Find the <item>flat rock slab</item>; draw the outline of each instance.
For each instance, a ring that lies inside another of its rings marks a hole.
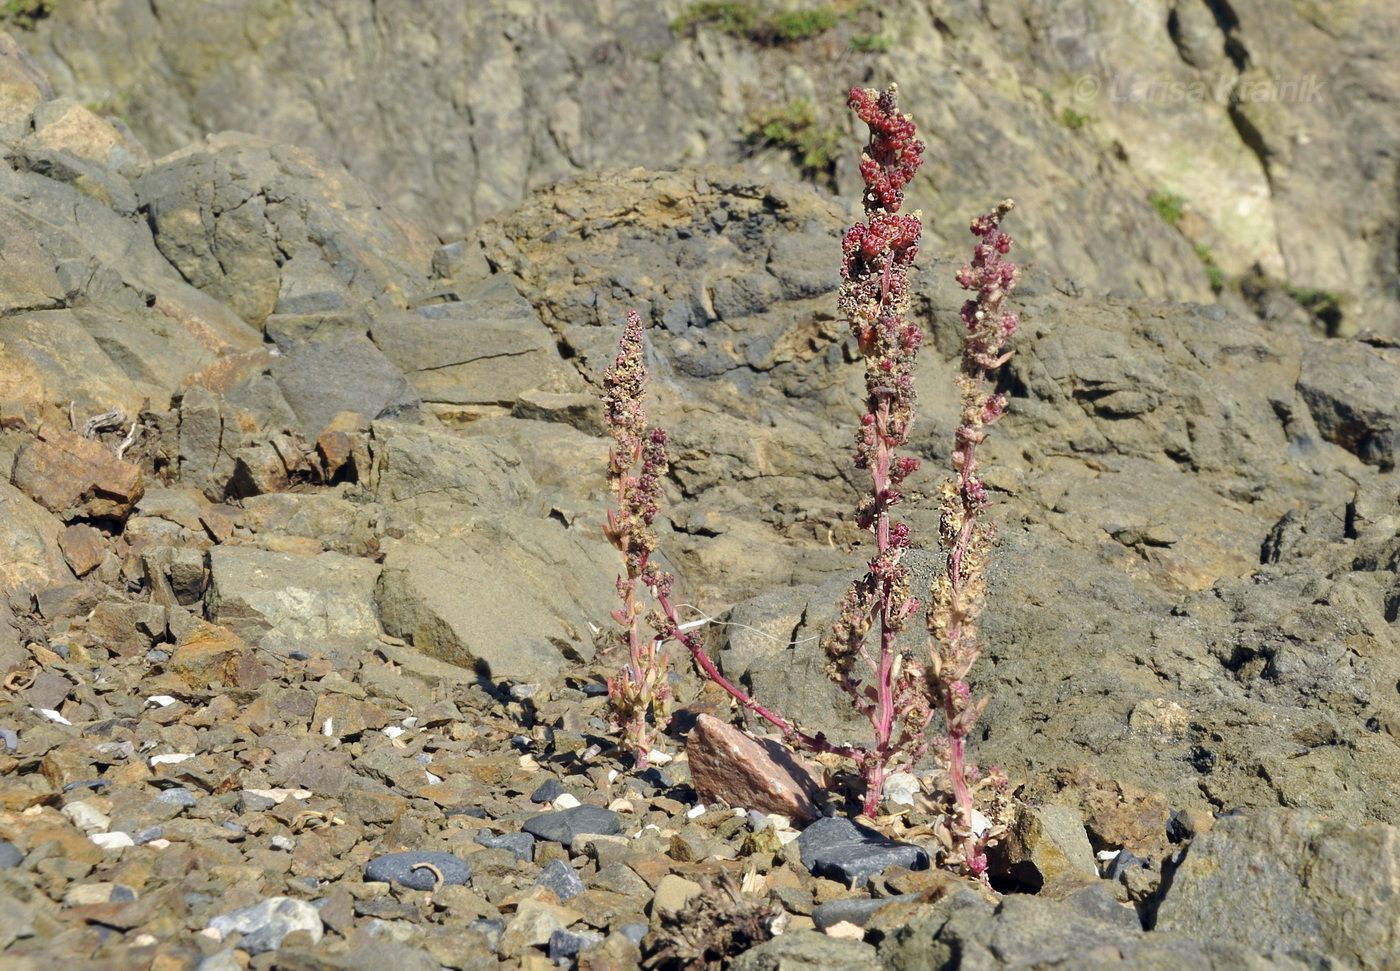
[[[796,821],[815,820],[821,815],[816,801],[820,798],[821,788],[813,774],[777,741],[757,738],[710,715],[702,714],[687,737],[686,750],[694,787],[703,799],[710,801],[718,799],[732,806],[784,815]]]
[[[586,891],[585,885],[573,867],[563,860],[553,859],[545,866],[535,882],[535,886],[547,888],[554,891],[560,901],[567,901]]]
[[[891,867],[901,867],[913,870],[928,869],[929,861],[926,851],[914,845],[892,841],[873,829],[859,825],[843,817],[833,817],[819,820],[807,827],[797,838],[801,862],[813,875],[842,881],[851,886],[863,886],[871,876]]]
[[[397,883],[410,889],[424,891],[433,889],[439,885],[464,885],[469,880],[471,871],[469,863],[450,853],[434,852],[405,851],[382,855],[369,860],[364,867],[364,877],[367,882]]]
[[[419,397],[407,380],[368,338],[357,335],[322,341],[306,341],[294,347],[272,364],[271,373],[288,404],[301,424],[301,429],[308,439],[315,440],[338,413],[348,411],[362,414],[372,419],[396,418],[411,422],[417,420],[421,403]]]
[[[887,906],[900,903],[911,903],[920,899],[920,894],[907,893],[884,898],[848,899],[838,899],[819,904],[812,910],[811,917],[817,929],[822,930],[840,923],[848,923],[858,927],[864,927],[877,912]]]
[[[598,807],[585,805],[539,815],[527,820],[522,827],[523,831],[541,840],[558,842],[569,846],[577,836],[586,834],[605,835],[615,835],[621,831],[620,820],[616,812]]]

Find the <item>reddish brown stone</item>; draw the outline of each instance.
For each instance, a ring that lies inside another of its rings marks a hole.
[[[315,445],[321,460],[323,474],[326,480],[333,479],[351,458],[352,446],[350,438],[345,432],[328,428],[320,434]]]
[[[124,520],[144,493],[143,475],[138,467],[119,458],[103,444],[62,429],[45,429],[21,448],[16,456],[13,473],[13,483],[42,505],[66,520],[82,518],[107,518]]]
[[[701,715],[687,738],[687,751],[694,788],[704,800],[721,800],[732,806],[785,815],[794,820],[809,821],[821,816],[817,804],[821,791],[817,777],[777,741],[757,738],[710,715]]]
[[[78,577],[83,577],[99,566],[103,561],[108,550],[105,534],[91,526],[84,524],[75,524],[67,527],[59,537],[59,546],[70,567]]]

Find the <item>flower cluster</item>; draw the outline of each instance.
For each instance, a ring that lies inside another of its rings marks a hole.
[[[637,587],[669,590],[673,578],[650,562],[657,544],[653,523],[659,509],[661,484],[668,470],[665,430],[649,430],[642,402],[647,374],[644,359],[643,323],[635,309],[628,313],[617,359],[605,374],[605,419],[612,441],[609,458],[609,479],[617,506],[608,512],[604,535],[622,553],[625,569],[615,582],[621,604],[612,614],[628,647],[629,661],[608,683],[613,719],[634,752],[638,768],[645,768],[653,745],[653,735],[663,732],[669,720],[670,687],[667,680],[668,660],[660,646],[670,629],[656,610],[650,612],[651,637],[642,634],[641,616],[647,612]]]

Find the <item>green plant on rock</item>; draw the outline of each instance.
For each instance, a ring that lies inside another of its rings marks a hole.
[[[1327,334],[1334,335],[1339,332],[1344,314],[1343,299],[1341,295],[1325,289],[1288,285],[1286,289],[1290,297],[1306,310],[1313,318],[1321,324]]]
[[[1178,228],[1185,214],[1185,200],[1179,195],[1159,190],[1153,190],[1149,195],[1149,203],[1161,219],[1173,228]]]
[[[1089,115],[1078,111],[1071,107],[1066,107],[1059,113],[1059,120],[1065,127],[1072,131],[1079,131],[1086,127],[1091,119]]]
[[[671,23],[672,30],[681,33],[700,27],[707,27],[732,36],[745,38],[759,44],[772,45],[795,44],[820,35],[834,28],[843,18],[835,7],[827,5],[798,9],[766,12],[753,3],[730,0],[702,0],[692,4]]]
[[[37,22],[52,15],[55,9],[57,0],[7,0],[0,8],[0,21],[13,24],[21,29],[30,30],[34,29]]]
[[[851,50],[858,53],[884,53],[891,49],[893,43],[891,39],[881,34],[858,34],[851,37],[849,44]]]
[[[1205,267],[1211,288],[1217,294],[1223,291],[1226,281],[1223,269],[1218,265],[1211,250],[1203,244],[1195,244],[1194,248],[1197,256]]]
[[[775,147],[789,151],[804,175],[808,178],[830,174],[834,167],[842,136],[838,128],[819,124],[814,105],[806,99],[798,98],[757,115],[752,120],[747,140],[751,145]]]

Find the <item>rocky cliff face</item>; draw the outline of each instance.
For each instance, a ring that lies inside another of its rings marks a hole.
[[[753,113],[894,71],[929,139],[933,165],[919,192],[936,231],[915,272],[915,310],[931,337],[918,374],[920,491],[935,489],[954,419],[955,258],[966,217],[988,197],[1019,192],[1022,330],[1001,381],[1012,408],[986,448],[1000,534],[976,688],[992,698],[975,757],[1001,763],[1038,808],[1005,872],[1047,882],[996,910],[922,874],[893,873],[862,893],[898,898],[857,943],[798,933],[755,950],[746,966],[992,966],[995,954],[1209,966],[1394,966],[1400,933],[1379,901],[1397,891],[1400,686],[1400,348],[1388,310],[1394,302],[1394,68],[1368,38],[1391,10],[1174,4],[1131,21],[1082,5],[861,9],[801,42],[670,26],[681,7],[508,4],[146,4],[72,2],[17,39],[0,34],[0,595],[0,899],[24,919],[0,929],[0,954],[33,963],[57,953],[195,966],[194,932],[211,925],[249,954],[298,931],[302,966],[347,967],[355,954],[464,969],[589,945],[624,967],[641,957],[631,934],[742,856],[796,921],[848,896],[765,831],[713,810],[693,822],[683,761],[643,780],[611,775],[593,636],[613,607],[614,560],[598,529],[607,502],[598,380],[628,306],[649,322],[652,417],[674,440],[660,547],[726,671],[814,728],[846,733],[815,642],[863,548],[848,515],[857,489],[848,454],[862,376],[833,305],[848,161],[796,180],[786,148],[746,148],[740,134]],[[1076,79],[1130,74],[1242,84],[1293,61],[1326,72],[1321,102],[1090,96]],[[583,832],[534,840],[519,831],[546,776],[552,801],[581,798],[641,841]],[[434,907],[387,883],[395,850],[457,854],[476,876],[442,869]],[[1196,243],[1232,274],[1256,262],[1294,290],[1254,277],[1213,303]],[[932,502],[910,503],[918,584],[939,568]],[[1334,327],[1296,286],[1310,281],[1351,296]],[[676,687],[691,716],[715,705],[687,675]],[[1129,852],[1098,884],[1088,850]],[[819,122],[840,127],[843,160],[859,145],[833,104]],[[1257,929],[1242,945],[1212,942],[1236,921]]]
[[[826,8],[841,16],[791,37],[682,24],[705,5],[683,2],[413,3],[237,0],[211,8],[166,0],[72,0],[57,7],[22,40],[62,93],[120,116],[159,155],[213,132],[238,129],[307,148],[351,171],[443,238],[459,235],[484,218],[514,208],[533,188],[605,167],[729,163],[756,153],[756,171],[792,176],[799,154],[816,183],[850,194],[858,182],[847,153],[830,151],[831,139],[853,135],[839,96],[849,85],[898,78],[930,144],[930,162],[913,193],[940,244],[957,242],[969,203],[993,192],[1023,202],[1022,234],[1048,272],[1091,289],[1158,298],[1210,300],[1213,273],[1236,279],[1260,271],[1300,297],[1325,328],[1397,330],[1400,77],[1386,40],[1400,31],[1400,13],[1387,0],[1334,4],[1163,0],[1126,9],[1110,0],[840,4]],[[783,144],[757,149],[749,135],[768,124]],[[1290,302],[1262,301],[1267,312],[1284,312]]]

